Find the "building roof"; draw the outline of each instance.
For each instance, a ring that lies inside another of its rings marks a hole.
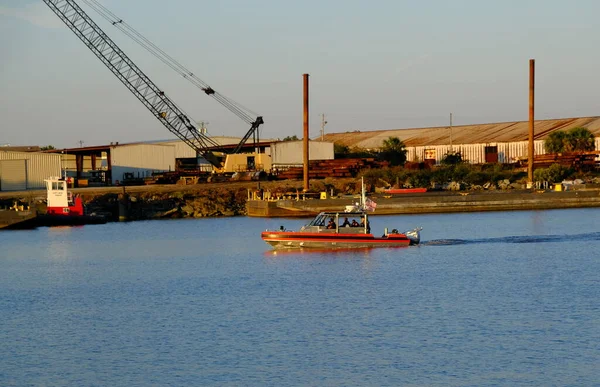
[[[128,146],[145,145],[168,146],[177,143],[185,144],[181,139],[168,139],[166,140],[153,140],[123,143],[115,142],[108,145],[86,146],[87,147],[68,148],[56,149],[45,151],[49,153],[86,154],[109,151],[111,148]],[[213,141],[221,145],[217,147],[207,147],[207,150],[224,149],[234,149],[241,140],[239,137],[217,136],[215,137],[210,137]],[[278,140],[270,139],[261,139],[259,146],[269,146],[272,142],[276,142]],[[246,148],[254,146],[252,141],[248,140],[244,146]],[[0,150],[9,150],[8,147],[0,147]]]
[[[398,137],[408,147],[434,145],[463,144],[477,144],[528,141],[529,121],[510,122],[453,126],[450,131],[450,126],[419,128],[367,131],[356,131],[341,133],[333,133],[325,134],[324,140],[347,146],[351,148],[356,147],[371,149],[381,147],[384,141],[390,137]],[[534,124],[534,140],[544,139],[549,133],[559,130],[568,130],[575,127],[584,127],[591,131],[595,137],[600,137],[600,117],[593,117],[568,118],[560,119],[536,120]]]
[[[40,152],[41,150],[40,146],[18,146],[2,145],[4,146],[0,146],[0,151],[25,152]]]

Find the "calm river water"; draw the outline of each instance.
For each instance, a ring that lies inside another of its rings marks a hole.
[[[600,209],[567,210],[373,217],[372,229],[379,234],[384,227],[404,229],[423,226],[423,244],[417,247],[352,251],[273,253],[258,235],[265,228],[298,228],[307,220],[239,218],[133,222],[73,228],[41,228],[37,230],[0,232],[0,386],[167,386],[209,385],[224,386],[522,386],[600,386]]]

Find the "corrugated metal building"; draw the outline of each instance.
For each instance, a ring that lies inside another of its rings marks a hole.
[[[44,180],[52,176],[61,176],[61,156],[58,154],[53,154],[33,152],[14,152],[0,151],[0,191],[10,191],[32,189],[45,189],[45,184]]]
[[[148,142],[144,142],[147,144],[164,145],[168,145],[175,146],[175,158],[192,158],[196,157],[196,152],[187,144],[181,140],[177,139],[171,140],[164,140]],[[209,138],[219,145],[227,145],[238,144],[242,139],[238,137],[222,136],[215,136]],[[260,142],[275,141],[271,139],[264,139]],[[247,144],[251,143],[250,139]]]
[[[152,172],[158,172],[171,171],[175,170],[175,157],[176,147],[172,145],[133,144],[132,144],[126,145],[113,145],[110,150],[111,154],[112,177],[112,184],[116,184],[116,182],[122,180],[124,173],[133,173],[135,177],[148,177],[152,175]]]
[[[176,139],[170,140],[146,143],[146,144],[157,145],[161,145],[174,146],[175,158],[192,158],[196,157],[196,152],[187,144],[181,140]]]
[[[379,149],[389,137],[397,137],[403,141],[408,150],[407,159],[411,161],[422,161],[426,159],[435,160],[438,164],[449,150],[460,151],[464,159],[472,163],[496,162],[509,163],[516,161],[520,157],[528,157],[528,121],[455,126],[367,131],[357,131],[341,133],[328,133],[323,139],[352,148]],[[534,126],[534,145],[536,155],[545,153],[543,142],[550,133],[560,130],[564,131],[577,127],[584,127],[591,131],[596,138],[596,149],[600,149],[600,117],[582,117],[574,118],[543,120],[536,120]]]
[[[303,141],[281,141],[279,142],[273,142],[270,147],[270,151],[273,167],[280,165],[297,165],[303,163]],[[334,147],[332,142],[309,141],[309,160],[330,160],[334,158]]]

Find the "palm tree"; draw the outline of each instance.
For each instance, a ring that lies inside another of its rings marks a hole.
[[[565,151],[566,141],[567,134],[563,131],[555,131],[550,133],[544,141],[544,145],[546,153],[561,153]]]
[[[594,136],[587,128],[581,127],[575,127],[568,131],[567,136],[567,150],[575,152],[579,151],[582,152],[595,150],[595,140]]]
[[[388,139],[384,140],[381,155],[385,160],[389,161],[392,166],[397,165],[402,165],[406,162],[406,158],[407,150],[405,144],[399,138],[395,137],[389,137]]]

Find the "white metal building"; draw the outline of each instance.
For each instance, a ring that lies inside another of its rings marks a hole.
[[[61,156],[57,154],[34,152],[18,152],[0,151],[0,191],[14,191],[32,189],[45,189],[45,184],[44,180],[52,176],[61,176]]]
[[[446,154],[453,152],[460,152],[463,160],[473,164],[480,164],[488,162],[509,163],[514,163],[518,161],[518,158],[528,155],[528,141],[518,141],[520,142],[500,143],[467,144],[424,146],[407,147],[407,161],[414,161],[435,160],[436,165],[440,163]],[[544,140],[534,141],[535,154],[544,154]]]
[[[152,172],[162,172],[175,170],[175,159],[176,147],[172,145],[132,144],[126,145],[111,145],[112,184],[116,184],[116,182],[122,180],[124,173],[133,173],[135,177],[148,177],[152,175]]]
[[[273,168],[279,165],[285,166],[303,164],[303,140],[299,141],[284,141],[271,143],[270,152],[272,159]],[[329,160],[334,159],[334,144],[331,142],[309,141],[309,160]]]
[[[168,145],[175,146],[175,158],[192,158],[196,157],[196,152],[186,143],[179,139],[173,139],[171,140],[164,140],[148,142],[145,142],[145,144],[163,145]],[[210,138],[211,140],[220,145],[227,145],[238,144],[242,139],[238,137],[222,136],[215,136]],[[262,142],[270,141],[274,141],[271,139],[266,139]]]
[[[175,154],[175,158],[192,158],[196,157],[196,153],[194,149],[193,149],[187,144],[181,140],[177,139],[172,139],[174,140],[170,140],[147,143],[145,144],[152,145],[165,145],[174,147]]]
[[[493,162],[506,163],[515,163],[517,159],[528,156],[528,149],[529,121],[515,121],[510,122],[455,126],[365,131],[356,131],[341,133],[330,133],[325,135],[325,139],[350,148],[381,149],[385,140],[391,137],[397,137],[406,145],[407,153],[407,161],[422,161],[429,160],[439,164],[449,151],[460,152],[463,160],[476,164]],[[551,133],[555,131],[566,131],[576,127],[584,127],[591,131],[596,138],[596,149],[600,149],[600,117],[595,116],[545,120],[536,120],[534,127],[534,154],[545,154],[544,139]]]

